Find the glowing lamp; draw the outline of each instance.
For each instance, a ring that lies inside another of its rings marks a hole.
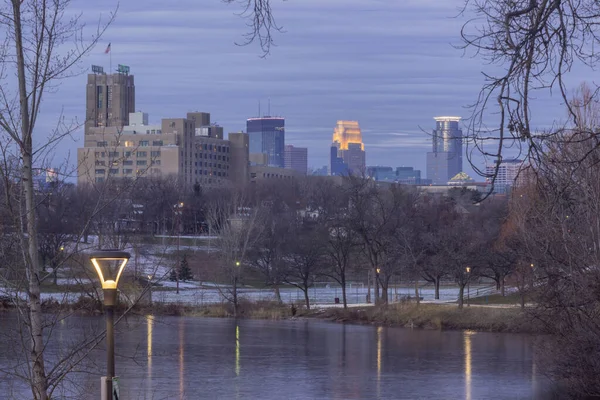
[[[119,280],[126,265],[131,255],[127,252],[116,250],[101,250],[90,254],[90,258],[99,278],[103,289],[116,290],[118,285]]]

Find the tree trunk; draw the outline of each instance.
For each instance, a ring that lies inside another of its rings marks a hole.
[[[375,277],[375,279],[373,279],[373,283],[374,289],[373,287],[374,293],[374,297],[375,303],[376,305],[380,303],[380,302],[379,281],[377,272],[377,268],[374,268],[373,273],[373,274]]]
[[[310,310],[310,302],[308,293],[309,289],[306,285],[302,290],[303,290],[305,299],[305,302],[307,310]]]
[[[34,199],[33,174],[33,148],[30,121],[29,98],[27,92],[27,79],[25,71],[25,63],[21,17],[21,2],[13,1],[14,36],[16,48],[17,74],[18,79],[21,125],[21,156],[23,160],[22,180],[23,184],[23,193],[25,197],[25,205],[27,237],[27,252],[23,247],[28,285],[28,298],[27,302],[29,317],[31,339],[30,344],[30,358],[32,365],[32,375],[31,386],[34,399],[39,400],[46,400],[48,385],[44,362],[43,324],[41,312],[39,273],[41,269],[40,265],[36,218],[36,207]]]
[[[342,274],[341,280],[342,296],[343,305],[344,309],[347,309],[347,302],[346,285],[345,274]]]
[[[39,273],[41,269],[39,263],[36,217],[32,170],[32,158],[29,151],[27,154],[23,154],[23,186],[25,198],[26,221],[27,227],[27,239],[28,249],[26,257],[26,270],[28,282],[28,305],[31,340],[30,345],[32,368],[32,379],[31,383],[34,399],[39,400],[46,400],[48,384],[45,369],[44,358],[43,327],[40,294]],[[27,149],[31,149],[31,141],[28,141]]]
[[[501,296],[504,297],[505,295],[505,277],[502,277],[500,281],[500,286]]]
[[[435,277],[434,283],[435,289],[435,299],[438,300],[440,299],[440,277]]]
[[[275,284],[274,287],[274,291],[276,299],[279,304],[282,304],[283,302],[281,296],[280,290],[278,284]]]
[[[382,289],[381,294],[381,303],[384,304],[388,304],[388,280],[387,278],[381,279],[380,277],[381,289]]]
[[[238,315],[238,306],[237,287],[237,276],[234,276],[233,283],[233,309],[234,317],[237,317]]]
[[[418,288],[418,279],[415,280],[415,285],[414,287],[415,291],[415,295],[417,307],[420,303],[420,298]]]
[[[368,270],[367,279],[367,294],[366,299],[367,303],[371,303],[371,283],[370,274],[370,270]]]
[[[464,285],[460,285],[459,288],[458,306],[459,310],[463,308],[464,298],[463,300],[464,294]]]

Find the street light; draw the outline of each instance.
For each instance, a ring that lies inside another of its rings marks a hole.
[[[467,306],[470,306],[470,275],[471,269],[470,267],[466,267],[466,271],[468,275],[467,279],[468,279],[467,285],[468,287]]]
[[[113,387],[113,381],[115,377],[114,344],[114,309],[116,305],[118,293],[117,288],[119,280],[126,265],[130,257],[128,252],[116,250],[100,250],[90,254],[90,260],[94,266],[100,280],[104,296],[104,306],[106,313],[106,334],[107,356],[107,376],[102,378],[103,382],[101,388],[102,400],[113,400],[113,390],[119,390]]]

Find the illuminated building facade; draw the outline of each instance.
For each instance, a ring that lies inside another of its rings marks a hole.
[[[334,130],[330,156],[330,175],[344,175],[343,170],[346,170],[346,173],[357,174],[365,172],[365,154],[361,131],[357,121],[338,121]]]

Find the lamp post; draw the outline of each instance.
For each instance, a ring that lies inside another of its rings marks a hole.
[[[113,381],[115,377],[114,344],[114,309],[116,305],[118,296],[117,285],[124,269],[130,257],[129,253],[117,250],[100,250],[90,254],[90,259],[99,277],[103,291],[104,297],[104,305],[106,316],[106,336],[107,358],[107,376],[102,378],[102,384],[101,388],[102,400],[113,400]]]
[[[468,291],[467,300],[467,306],[470,306],[470,275],[471,269],[470,267],[466,267],[467,277],[468,281],[467,282]]]

